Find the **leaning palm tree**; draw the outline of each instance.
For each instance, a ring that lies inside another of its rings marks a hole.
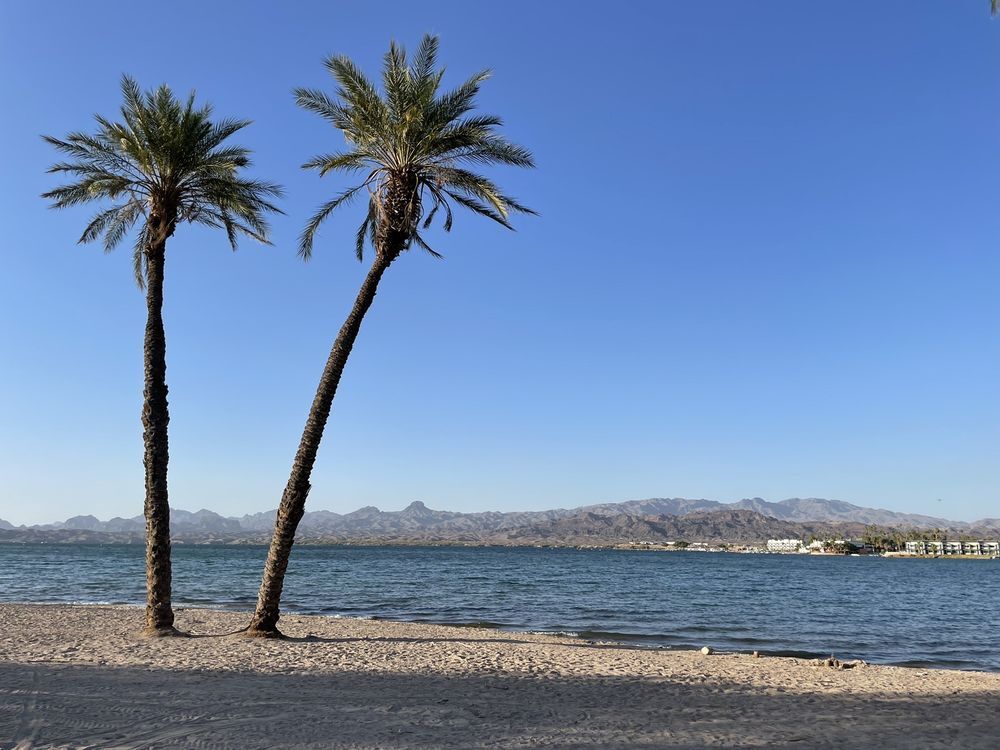
[[[150,635],[177,635],[171,603],[170,535],[167,484],[168,444],[168,412],[164,334],[162,314],[165,245],[179,223],[188,222],[224,229],[234,251],[240,234],[269,243],[265,213],[279,210],[267,200],[282,194],[278,185],[242,178],[238,172],[250,164],[249,149],[222,144],[250,121],[225,119],[212,122],[210,106],[195,108],[193,92],[184,104],[165,85],[143,94],[134,80],[127,76],[122,78],[122,123],[95,116],[99,127],[94,135],[73,132],[64,139],[43,136],[46,141],[71,159],[53,165],[48,172],[69,174],[73,181],[44,194],[54,209],[107,199],[114,204],[95,214],[78,241],[83,244],[102,238],[105,251],[113,250],[138,223],[133,260],[136,284],[146,291],[147,315],[144,342],[144,398],[142,418],[144,444],[147,602],[145,632]]]
[[[323,117],[346,136],[347,150],[318,156],[303,165],[324,175],[335,170],[364,174],[364,180],[322,205],[306,226],[300,238],[299,254],[308,260],[318,228],[332,212],[360,195],[367,196],[367,210],[355,237],[356,256],[361,261],[366,243],[373,248],[373,261],[352,308],[335,341],[322,375],[279,507],[255,612],[247,633],[254,636],[281,636],[277,628],[280,598],[294,537],[310,488],[310,476],[341,375],[383,274],[403,252],[415,246],[439,258],[421,234],[440,212],[446,232],[452,228],[452,205],[464,207],[509,229],[511,212],[533,213],[472,168],[497,164],[531,168],[533,159],[529,151],[509,142],[495,131],[502,121],[493,115],[471,115],[480,86],[489,76],[488,70],[477,74],[452,91],[439,93],[443,71],[435,69],[438,40],[426,35],[411,62],[402,48],[393,43],[385,57],[382,75],[382,92],[345,56],[330,57],[325,65],[338,85],[335,98],[314,89],[296,89],[297,104]]]

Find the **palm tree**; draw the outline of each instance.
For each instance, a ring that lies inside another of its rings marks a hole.
[[[300,234],[299,253],[305,259],[310,258],[317,229],[334,210],[361,194],[367,194],[367,211],[354,239],[359,261],[368,242],[373,249],[373,261],[352,308],[335,341],[322,374],[281,501],[263,575],[257,606],[247,634],[257,636],[280,636],[277,626],[283,581],[296,530],[310,489],[310,476],[340,378],[383,274],[403,252],[415,246],[439,258],[421,234],[441,211],[444,231],[452,229],[452,203],[510,228],[510,213],[535,213],[501,191],[496,184],[471,169],[495,164],[534,167],[531,152],[511,143],[496,132],[502,120],[491,115],[471,115],[481,84],[490,76],[488,71],[480,72],[452,91],[439,93],[443,70],[435,69],[439,40],[426,35],[411,62],[402,48],[392,43],[384,59],[381,93],[347,56],[333,56],[324,63],[338,85],[335,99],[316,89],[295,89],[297,104],[321,116],[344,134],[348,150],[317,156],[302,166],[323,175],[336,170],[363,174],[365,179],[321,206]]]
[[[234,251],[240,233],[269,244],[265,213],[279,210],[267,200],[282,194],[278,185],[242,178],[238,172],[250,164],[248,148],[222,145],[225,140],[248,125],[250,121],[227,119],[212,122],[210,105],[195,109],[193,92],[184,104],[165,85],[144,94],[131,77],[122,77],[122,123],[95,116],[99,127],[94,135],[72,132],[65,139],[43,136],[46,141],[71,159],[53,165],[48,172],[69,174],[73,181],[44,194],[54,209],[109,199],[113,204],[95,214],[78,241],[85,244],[103,237],[105,251],[113,250],[137,223],[140,227],[135,238],[133,259],[136,284],[146,290],[147,318],[144,341],[144,398],[142,418],[144,444],[147,602],[145,632],[150,635],[174,635],[171,590],[169,511],[167,487],[168,441],[168,412],[164,333],[162,315],[165,245],[179,223],[188,222],[224,229]]]

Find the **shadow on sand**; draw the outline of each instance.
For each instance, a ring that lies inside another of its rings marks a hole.
[[[646,748],[759,747],[1000,748],[1000,695],[912,697],[789,692],[717,681],[693,684],[661,679],[596,678],[590,679],[498,674],[462,676],[356,672],[328,674],[268,674],[199,670],[186,671],[73,665],[0,663],[0,748],[86,747],[115,748],[235,748],[242,750],[270,747],[379,748]]]

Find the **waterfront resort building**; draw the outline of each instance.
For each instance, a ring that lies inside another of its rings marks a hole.
[[[1000,541],[944,541],[906,541],[906,550],[908,554],[934,556],[957,555],[978,555],[993,556],[1000,555]]]
[[[767,541],[767,551],[781,553],[796,553],[802,551],[804,546],[801,540],[797,539],[771,539]]]

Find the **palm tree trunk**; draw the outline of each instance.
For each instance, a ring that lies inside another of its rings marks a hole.
[[[177,634],[173,627],[174,617],[171,605],[171,578],[169,512],[167,481],[168,451],[168,425],[169,419],[166,382],[165,339],[162,316],[164,261],[166,238],[151,243],[147,251],[147,320],[144,339],[144,400],[142,415],[144,448],[145,490],[147,604],[145,633],[153,636]]]
[[[304,513],[306,499],[311,488],[310,478],[324,430],[342,373],[357,337],[364,317],[376,296],[378,285],[383,275],[398,253],[379,253],[359,291],[354,305],[335,340],[321,378],[277,513],[275,527],[266,562],[256,608],[253,618],[246,632],[249,636],[282,637],[277,628],[280,600],[286,570],[297,527]]]

